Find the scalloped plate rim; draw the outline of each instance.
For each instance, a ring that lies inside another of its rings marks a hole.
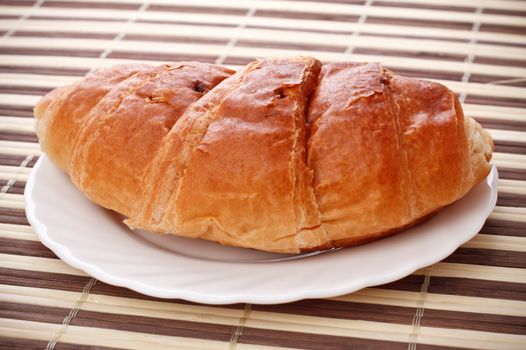
[[[206,294],[180,288],[170,289],[161,288],[146,284],[140,281],[108,273],[96,263],[82,260],[72,254],[69,248],[60,242],[51,238],[48,233],[48,226],[40,220],[36,212],[36,204],[32,197],[37,180],[37,176],[44,162],[49,160],[46,155],[42,155],[30,173],[24,192],[26,214],[29,221],[40,241],[66,263],[105,283],[130,289],[139,293],[160,298],[177,298],[194,302],[219,305],[237,303],[274,304],[290,302],[305,299],[334,297],[354,292],[363,288],[389,283],[409,275],[420,269],[438,262],[442,260],[454,252],[457,248],[471,239],[479,232],[488,216],[496,205],[498,173],[494,164],[487,179],[483,180],[490,186],[491,192],[486,210],[480,217],[480,221],[472,227],[474,232],[460,236],[455,241],[451,240],[448,249],[443,249],[425,259],[407,261],[404,267],[393,271],[386,271],[384,275],[372,276],[365,280],[357,281],[341,279],[341,286],[327,286],[317,289],[303,289],[299,288],[294,291],[282,291],[273,295],[254,294],[248,295],[237,293],[226,295],[210,293]],[[213,264],[239,265],[235,263],[223,262],[209,262]],[[343,250],[348,254],[352,253],[353,248],[347,248]],[[440,212],[435,216],[441,216]],[[306,257],[303,261],[309,261]],[[274,261],[268,264],[276,264]]]

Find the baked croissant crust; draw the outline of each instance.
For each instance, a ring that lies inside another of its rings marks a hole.
[[[69,174],[75,185],[92,201],[127,217],[125,223],[132,228],[210,240],[223,244],[275,252],[292,253],[360,244],[397,232],[420,221],[463,196],[488,175],[493,147],[491,137],[476,121],[464,115],[455,94],[441,84],[398,76],[375,63],[337,63],[323,64],[311,57],[258,59],[237,72],[217,65],[189,62],[156,67],[148,65],[121,65],[98,70],[72,85],[53,90],[36,105],[37,133],[43,149],[52,161]]]

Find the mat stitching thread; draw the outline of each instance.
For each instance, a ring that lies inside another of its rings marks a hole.
[[[238,326],[237,326],[236,330],[232,336],[230,340],[230,343],[229,350],[233,350],[236,349],[239,338],[242,334],[245,325],[247,321],[250,316],[251,310],[252,305],[246,302],[244,311],[242,316],[239,320]]]
[[[420,330],[420,324],[424,314],[425,302],[427,295],[427,290],[429,286],[431,275],[432,265],[426,269],[425,277],[421,287],[419,299],[417,303],[417,308],[412,324],[413,328],[409,338],[408,350],[416,350],[418,337]],[[469,53],[464,61],[465,67],[461,82],[466,86],[471,76],[471,66],[475,57],[475,48],[477,39],[476,36],[479,31],[481,24],[480,18],[483,11],[485,0],[481,0],[475,11],[476,16],[471,31],[471,37],[469,43]],[[465,89],[461,94],[459,99],[463,104],[467,96]]]
[[[84,287],[81,295],[79,299],[75,302],[74,307],[70,310],[69,314],[65,317],[60,327],[48,343],[45,349],[48,350],[53,350],[60,339],[65,333],[72,320],[76,317],[82,306],[85,302],[91,290],[97,281],[95,278],[91,278]]]
[[[13,33],[17,31],[21,24],[24,22],[33,14],[34,10],[35,10],[41,7],[45,0],[39,0],[35,2],[35,3],[28,11],[18,18],[18,20],[11,29],[8,30],[2,37],[2,39],[8,38],[12,36]]]
[[[45,0],[37,0],[31,9],[21,16],[20,17],[14,26],[10,29],[2,36],[2,40],[10,37],[17,31],[21,24],[27,20],[31,16],[33,11],[41,7]],[[17,172],[14,174],[2,188],[0,191],[0,195],[6,194],[17,181],[16,176],[21,173],[22,169],[26,168],[29,163],[34,159],[35,155],[31,155],[27,155],[25,159],[21,161],[17,168],[18,168]]]
[[[46,346],[46,350],[53,350],[60,339],[67,329],[72,320],[75,318],[89,295],[91,290],[97,281],[95,278],[91,278],[84,287],[81,295],[68,315],[64,319],[60,328]],[[149,1],[144,1],[138,10],[126,21],[122,30],[113,38],[112,43],[118,42],[125,36],[127,27],[131,24],[135,22],[140,13],[146,11],[149,6]],[[104,59],[113,51],[113,46],[111,45],[103,51],[99,57],[99,61]],[[93,72],[97,68],[95,64],[90,70],[89,73]]]
[[[425,275],[424,280],[422,284],[420,293],[419,298],[417,302],[417,309],[413,318],[412,323],[412,330],[409,337],[408,350],[416,350],[417,343],[418,337],[420,330],[420,325],[422,318],[424,314],[425,304],[427,297],[427,292],[430,282],[431,274],[432,266],[428,266],[425,270]]]
[[[510,83],[518,83],[526,81],[526,78],[513,78],[511,79],[507,79],[491,81],[486,83],[488,85],[494,85]]]
[[[141,5],[126,21],[123,25],[122,30],[116,34],[114,38],[112,39],[108,47],[99,55],[98,60],[99,61],[103,60],[109,56],[112,52],[114,48],[114,44],[122,40],[127,33],[127,28],[135,22],[140,14],[146,11],[150,5],[150,1],[144,1]],[[88,73],[88,74],[92,72],[98,68],[98,67],[95,63]]]
[[[25,159],[18,165],[17,170],[11,177],[8,181],[2,188],[0,191],[0,195],[2,195],[6,194],[9,190],[16,182],[17,181],[16,176],[20,174],[23,169],[27,167],[28,164],[32,161],[35,156],[36,155],[29,154],[31,155],[27,155]]]
[[[363,11],[360,16],[357,22],[357,26],[354,32],[351,34],[350,43],[344,53],[347,54],[352,54],[355,48],[355,44],[356,40],[359,35],[368,15],[368,11],[367,10],[371,7],[374,0],[366,0],[366,1],[362,7]]]
[[[475,56],[475,50],[477,38],[476,37],[479,31],[481,24],[481,15],[483,11],[484,5],[485,0],[481,0],[478,5],[475,12],[476,16],[472,27],[470,40],[468,44],[469,46],[469,51],[467,56],[464,61],[465,67],[463,75],[461,81],[466,87],[468,83],[471,76],[471,66],[474,60]],[[459,100],[463,104],[467,96],[465,89],[460,95]]]
[[[233,34],[229,41],[225,46],[219,57],[215,60],[215,64],[219,64],[219,65],[223,64],[228,55],[228,51],[238,42],[239,38],[239,33],[246,27],[248,19],[252,17],[256,11],[257,7],[257,0],[247,11],[245,15],[242,20],[235,29]]]

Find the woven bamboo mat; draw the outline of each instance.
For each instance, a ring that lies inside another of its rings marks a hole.
[[[0,349],[189,349],[274,349],[291,348],[314,349],[526,349],[526,2],[497,0],[381,0],[287,1],[111,0],[79,1],[47,0],[0,0],[0,281]],[[310,300],[276,306],[236,305],[216,307],[175,300],[156,299],[102,283],[63,263],[37,240],[24,214],[23,191],[27,177],[40,153],[33,129],[32,106],[43,94],[57,86],[74,81],[96,67],[131,61],[166,62],[189,59],[225,64],[237,68],[255,57],[306,54],[328,61],[355,60],[381,62],[400,74],[440,81],[459,93],[466,114],[478,120],[493,135],[496,145],[495,162],[500,172],[498,205],[479,234],[445,260],[394,283],[327,300]]]

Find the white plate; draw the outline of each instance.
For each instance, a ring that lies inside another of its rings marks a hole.
[[[496,204],[498,175],[494,166],[487,179],[461,200],[448,207],[427,222],[400,234],[362,246],[323,253],[292,256],[260,252],[246,249],[226,247],[210,242],[129,230],[121,221],[119,216],[92,203],[77,190],[66,175],[53,165],[46,156],[42,156],[34,167],[25,189],[26,211],[29,220],[41,241],[67,263],[106,283],[126,287],[141,293],[162,298],[180,298],[201,303],[222,304],[243,302],[264,304],[288,302],[306,298],[332,297],[355,291],[365,287],[387,283],[404,277],[418,269],[435,263],[446,257],[478,232]]]

